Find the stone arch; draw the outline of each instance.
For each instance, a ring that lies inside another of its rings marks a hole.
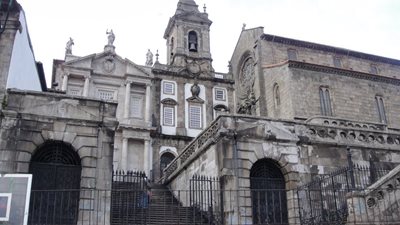
[[[284,175],[279,165],[276,161],[266,158],[264,158],[254,163],[250,171],[250,183],[252,206],[252,210],[253,224],[287,224],[288,220],[287,201]]]
[[[36,149],[31,158],[29,167],[29,171],[33,176],[31,200],[31,215],[37,215],[30,218],[30,223],[36,223],[43,219],[50,220],[57,218],[57,221],[63,221],[63,224],[76,224],[78,218],[79,196],[82,168],[81,159],[76,151],[71,145],[61,141],[46,141]],[[57,215],[49,215],[54,212]],[[53,224],[56,221],[48,221]]]
[[[171,151],[170,151],[167,150],[162,153],[160,153],[160,174],[163,174],[163,170],[176,158],[176,155]]]

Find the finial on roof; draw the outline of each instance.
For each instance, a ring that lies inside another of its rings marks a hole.
[[[246,23],[243,23],[242,30],[245,30],[246,28]]]
[[[203,7],[204,13],[206,13],[206,10],[207,8],[205,3]]]

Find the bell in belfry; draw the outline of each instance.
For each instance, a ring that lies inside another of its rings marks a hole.
[[[192,51],[197,51],[196,44],[194,43],[190,43],[190,47],[189,50]]]

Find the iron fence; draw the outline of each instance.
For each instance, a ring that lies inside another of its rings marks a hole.
[[[326,175],[321,175],[310,182],[297,188],[297,192],[299,207],[299,213],[301,224],[345,224],[348,216],[348,208],[347,195],[349,192],[360,191],[364,191],[372,184],[385,175],[389,173],[391,169],[385,169],[375,165],[371,161],[370,166],[361,166],[353,163],[351,159],[351,155],[349,155],[349,165],[331,173]]]
[[[209,221],[216,224],[220,223],[223,219],[223,206],[221,203],[223,200],[222,196],[220,192],[221,188],[221,184],[219,178],[213,177],[203,176],[195,174],[189,181],[189,198],[190,206],[199,211],[200,213],[205,215]]]

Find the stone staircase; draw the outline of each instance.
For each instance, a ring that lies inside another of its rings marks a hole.
[[[213,224],[206,214],[201,212],[193,207],[184,206],[177,200],[166,186],[159,184],[150,184],[150,201],[147,200],[142,193],[136,194],[136,201],[134,207],[123,208],[122,211],[126,211],[125,216],[118,217],[118,220],[114,220],[113,225],[121,225],[119,224],[128,225],[134,224],[153,225],[198,225]],[[184,195],[188,196],[189,192],[185,192]]]

